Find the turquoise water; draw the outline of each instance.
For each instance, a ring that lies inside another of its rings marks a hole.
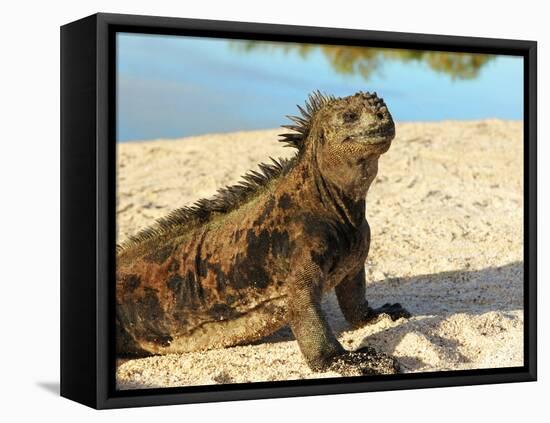
[[[308,93],[316,89],[338,96],[346,96],[360,90],[375,91],[386,100],[395,121],[427,121],[495,118],[519,120],[523,118],[523,58],[510,56],[498,56],[481,67],[477,77],[470,79],[457,79],[448,74],[435,72],[422,62],[404,62],[384,59],[377,72],[367,78],[360,75],[339,73],[318,48],[303,57],[295,51],[278,48],[243,51],[243,42],[193,37],[123,34],[117,35],[117,141],[180,137],[208,133],[269,128],[273,128],[287,122],[285,115],[297,113],[295,105],[303,103]]]

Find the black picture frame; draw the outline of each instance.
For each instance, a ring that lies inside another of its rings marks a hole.
[[[61,395],[97,409],[219,401],[452,386],[529,381],[537,380],[536,315],[536,236],[537,64],[537,43],[527,41],[280,25],[98,13],[61,27]],[[372,377],[334,378],[328,379],[117,391],[114,384],[114,317],[115,213],[115,139],[116,93],[114,84],[116,32],[131,32],[315,43],[322,43],[512,55],[522,56],[524,60],[524,296],[524,366],[512,368],[452,371]]]

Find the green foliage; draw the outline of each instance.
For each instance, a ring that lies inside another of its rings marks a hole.
[[[286,53],[297,52],[301,57],[306,58],[312,52],[319,49],[324,55],[335,71],[342,74],[360,74],[364,79],[368,79],[375,73],[381,71],[385,62],[392,61],[425,63],[432,70],[449,75],[453,79],[472,79],[477,77],[481,68],[496,57],[492,55],[481,54],[415,50],[376,48],[352,46],[282,43],[251,41],[231,43],[238,51],[249,52],[257,50],[281,50]]]

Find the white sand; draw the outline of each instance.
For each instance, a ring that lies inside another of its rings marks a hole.
[[[396,138],[389,152],[381,158],[378,177],[367,198],[367,216],[372,229],[371,250],[366,264],[368,299],[373,306],[399,301],[415,315],[411,319],[394,322],[387,320],[352,331],[343,318],[333,295],[325,299],[324,306],[332,326],[345,348],[354,349],[368,344],[397,357],[406,372],[423,372],[452,369],[470,369],[519,366],[523,365],[523,138],[521,122],[487,120],[482,121],[398,124]],[[236,182],[243,173],[269,157],[290,156],[294,152],[276,141],[281,129],[208,135],[175,140],[119,144],[119,190],[117,200],[118,233],[119,241],[175,208],[214,194],[219,187]],[[337,374],[311,372],[306,365],[290,332],[285,328],[260,343],[206,352],[119,361],[117,380],[119,389],[329,377]]]

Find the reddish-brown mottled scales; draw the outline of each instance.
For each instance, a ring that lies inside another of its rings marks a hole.
[[[168,354],[225,347],[257,340],[286,325],[290,326],[309,365],[314,369],[332,369],[344,374],[395,373],[399,364],[392,358],[368,348],[353,352],[344,350],[328,326],[320,306],[321,296],[334,287],[345,318],[353,325],[363,325],[385,313],[396,319],[410,314],[398,304],[388,304],[378,309],[369,308],[365,295],[364,265],[369,250],[370,230],[365,217],[366,194],[377,173],[379,156],[388,150],[395,133],[394,123],[386,105],[376,94],[360,93],[344,98],[325,96],[317,92],[309,97],[301,117],[289,117],[295,124],[285,126],[293,132],[282,135],[282,141],[299,150],[294,158],[260,165],[260,172],[250,171],[239,185],[222,188],[215,197],[177,210],[126,241],[117,251],[116,296],[117,352],[122,355]]]

